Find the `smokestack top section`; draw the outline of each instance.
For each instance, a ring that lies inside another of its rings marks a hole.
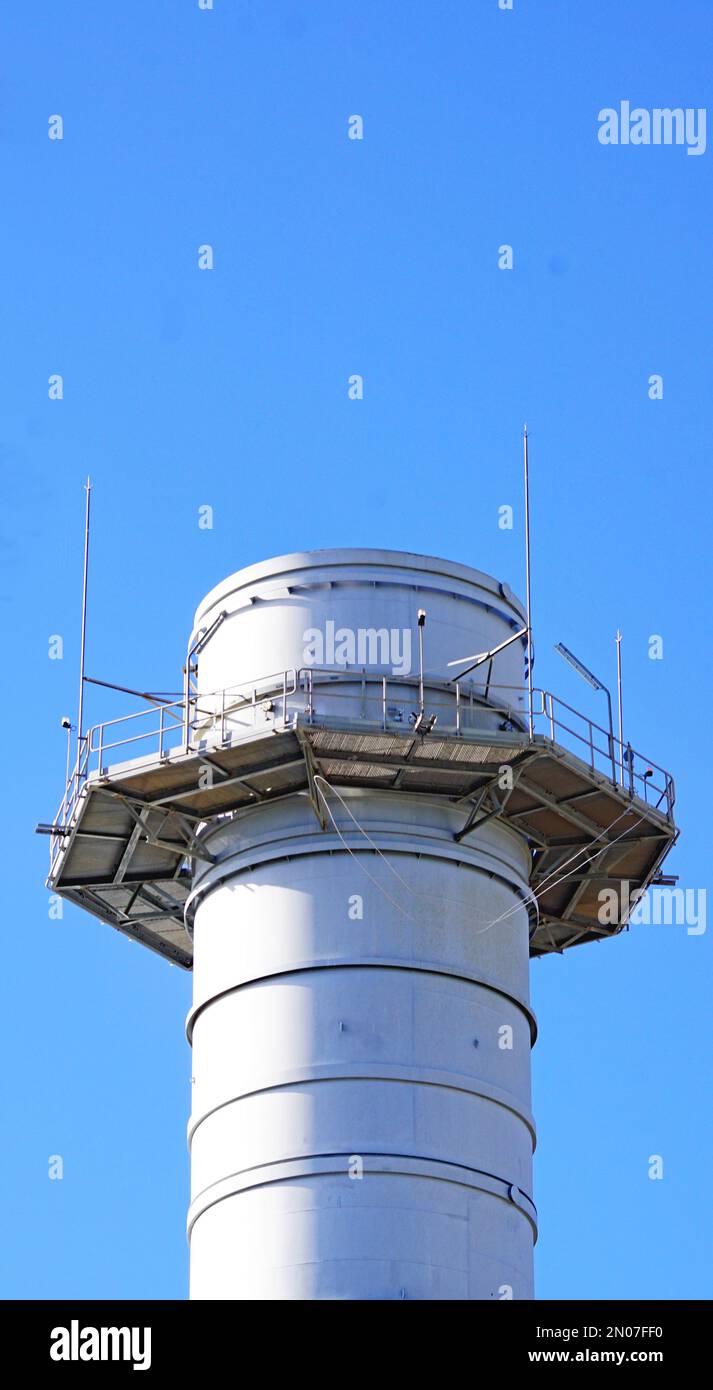
[[[196,685],[201,695],[286,671],[297,673],[298,685],[305,679],[334,683],[341,670],[369,683],[362,693],[370,703],[351,712],[380,719],[382,700],[381,680],[414,681],[413,687],[387,688],[387,704],[405,702],[403,718],[421,706],[420,671],[430,692],[454,681],[462,668],[451,664],[498,648],[524,629],[523,608],[505,584],[465,566],[415,554],[370,549],[303,552],[239,570],[210,593],[199,607],[190,643],[197,653]],[[523,709],[524,635],[497,656],[487,679],[503,686],[504,703]],[[347,714],[347,691],[342,685],[338,707],[323,710],[330,715]],[[437,714],[443,724],[444,709]]]
[[[370,548],[300,552],[244,568],[213,589],[200,606],[183,667],[183,698],[133,711],[89,730],[56,816],[50,824],[50,888],[179,964],[191,967],[191,943],[183,925],[192,910],[196,852],[193,825],[293,795],[306,795],[323,834],[328,827],[323,784],[447,798],[460,808],[460,824],[452,832],[454,846],[468,845],[491,819],[536,847],[529,884],[540,908],[530,944],[532,954],[547,954],[619,933],[633,897],[646,892],[676,837],[672,775],[633,747],[619,745],[613,730],[535,686],[531,714],[524,680],[527,639],[523,606],[506,584],[465,565],[413,553]],[[610,922],[602,923],[601,888],[611,889],[621,905]],[[596,874],[582,875],[579,855],[588,857],[595,844]]]
[[[292,553],[257,563],[237,571],[210,590],[197,609],[194,626],[198,628],[211,619],[213,611],[231,599],[230,608],[236,606],[253,586],[263,586],[266,580],[295,584],[315,582],[315,571],[338,568],[346,579],[351,570],[354,578],[377,579],[379,571],[393,580],[412,574],[414,587],[421,587],[430,578],[435,588],[448,591],[453,585],[475,587],[511,608],[519,626],[526,621],[526,612],[523,604],[506,583],[501,583],[492,576],[461,563],[415,553],[371,548],[343,548]]]

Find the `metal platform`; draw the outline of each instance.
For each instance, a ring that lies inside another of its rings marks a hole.
[[[335,787],[377,787],[444,798],[463,807],[463,825],[455,840],[476,844],[479,824],[496,817],[529,838],[534,855],[530,884],[539,904],[539,919],[533,912],[531,955],[540,955],[616,934],[625,924],[601,925],[599,890],[627,885],[630,902],[651,883],[678,834],[673,821],[674,790],[671,778],[631,752],[614,748],[610,731],[602,731],[582,716],[588,738],[557,717],[554,698],[538,691],[548,734],[456,727],[421,735],[383,720],[316,714],[310,678],[304,709],[288,709],[287,695],[299,697],[302,673],[289,673],[277,690],[283,704],[265,717],[264,682],[251,708],[261,711],[261,724],[238,734],[225,725],[225,691],[219,716],[185,737],[174,705],[140,714],[157,722],[148,748],[128,762],[105,765],[106,749],[138,745],[143,733],[109,743],[106,725],[92,730],[53,827],[49,888],[186,969],[192,966],[192,944],[183,920],[192,880],[191,861],[209,858],[196,836],[199,825],[216,816],[305,789],[312,797],[316,815],[323,819],[313,780],[317,772]],[[499,790],[501,769],[512,765],[512,789]],[[554,737],[567,730],[586,760]],[[166,748],[171,730],[177,730],[178,746]],[[492,726],[492,704],[482,706]],[[98,767],[90,769],[92,754],[98,754]]]

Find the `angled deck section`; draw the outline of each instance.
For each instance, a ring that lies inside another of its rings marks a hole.
[[[362,720],[299,715],[234,740],[209,737],[195,750],[176,749],[104,768],[87,776],[68,821],[52,841],[50,888],[186,969],[192,966],[192,944],[182,918],[192,879],[191,861],[207,857],[196,834],[200,823],[228,812],[313,786],[315,771],[336,787],[379,787],[442,797],[463,807],[463,826],[455,838],[476,844],[479,823],[496,817],[528,837],[533,848],[531,886],[539,904],[539,919],[533,908],[531,954],[540,955],[616,934],[623,925],[601,925],[599,890],[628,884],[631,901],[650,884],[677,835],[671,816],[632,793],[552,739],[518,732],[449,731],[422,736],[402,727],[385,727]],[[512,789],[501,792],[498,778],[504,765],[512,766]]]

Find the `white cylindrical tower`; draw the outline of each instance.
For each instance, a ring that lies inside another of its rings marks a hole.
[[[534,1128],[530,1110],[530,1050],[535,1030],[528,997],[528,888],[530,852],[525,838],[493,817],[460,838],[470,807],[420,786],[405,754],[403,777],[361,786],[313,773],[311,790],[280,795],[279,781],[261,801],[206,824],[188,915],[194,938],[194,1000],[187,1027],[194,1057],[191,1119],[191,1297],[199,1299],[531,1299],[535,1218],[531,1177]],[[522,607],[506,587],[466,567],[420,556],[378,551],[338,551],[289,556],[239,572],[211,593],[198,611],[194,636],[213,630],[198,656],[196,725],[209,727],[216,714],[214,690],[275,684],[274,673],[287,671],[282,702],[221,698],[221,727],[237,740],[256,728],[298,726],[304,717],[330,728],[409,727],[423,710],[448,724],[457,699],[459,727],[519,727],[522,717],[523,644],[519,639],[474,672],[468,697],[453,691],[452,660],[491,651],[523,627]],[[423,707],[419,691],[418,611],[426,611]]]

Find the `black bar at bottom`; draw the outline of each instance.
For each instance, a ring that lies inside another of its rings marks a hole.
[[[0,1305],[1,1332],[8,1365],[20,1348],[23,1377],[36,1371],[44,1388],[60,1375],[181,1374],[221,1380],[275,1378],[276,1364],[283,1363],[290,1376],[345,1379],[353,1387],[362,1356],[365,1376],[381,1380],[387,1360],[402,1354],[405,1362],[420,1352],[442,1358],[439,1380],[465,1358],[475,1378],[533,1366],[661,1367],[677,1372],[690,1360],[705,1364],[704,1335],[708,1303],[691,1301],[631,1301],[619,1302],[460,1302],[399,1303],[388,1313],[386,1304],[271,1304],[239,1306],[232,1303],[99,1301],[53,1302],[9,1301]],[[418,1313],[410,1322],[409,1307]]]

